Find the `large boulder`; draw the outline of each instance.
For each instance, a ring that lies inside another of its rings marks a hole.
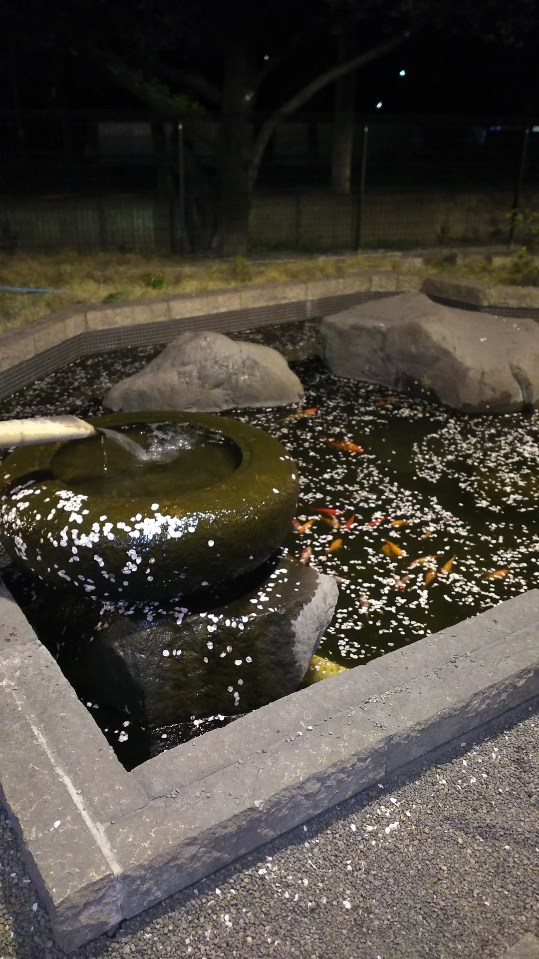
[[[303,396],[302,384],[279,352],[267,346],[231,339],[219,332],[183,332],[140,372],[122,380],[111,388],[103,399],[104,405],[114,410],[134,411],[145,410],[167,410],[213,412],[242,407],[271,407],[299,402]]]
[[[379,384],[394,389],[429,392],[447,406],[469,413],[508,413],[537,407],[539,403],[539,327],[532,319],[506,318],[439,305],[420,293],[406,293],[399,295],[370,301],[324,318],[321,327],[322,355],[331,372],[337,375]]]
[[[312,656],[332,618],[338,597],[338,588],[334,578],[288,559],[262,567],[256,583],[241,581],[232,600],[217,605],[200,594],[184,607],[180,602],[149,604],[101,603],[67,589],[59,590],[36,581],[32,586],[30,606],[25,611],[41,639],[57,659],[61,669],[81,697],[123,713],[131,720],[149,729],[222,714],[226,716],[241,715],[295,691],[307,671]]]

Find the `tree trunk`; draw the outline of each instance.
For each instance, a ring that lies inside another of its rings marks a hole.
[[[222,121],[217,142],[216,161],[219,198],[219,226],[216,246],[219,252],[226,256],[246,253],[248,246],[248,222],[250,207],[250,198],[248,178],[249,145],[248,138],[248,119],[250,114],[252,93],[249,88],[249,71],[244,51],[240,45],[229,42],[226,51]]]
[[[355,70],[340,77],[336,82],[334,117],[332,141],[331,174],[331,193],[338,195],[349,195],[351,178],[354,128],[354,112],[356,77]],[[345,26],[340,29],[338,37],[338,64],[343,63],[353,58],[355,47],[355,39],[351,28]]]
[[[156,250],[160,252],[170,254],[174,248],[174,220],[172,174],[168,149],[166,128],[164,120],[154,119],[151,124],[156,170],[157,191],[156,220],[154,229]]]

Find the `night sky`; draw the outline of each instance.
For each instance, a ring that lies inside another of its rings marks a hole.
[[[433,30],[426,30],[389,54],[357,72],[356,110],[359,114],[412,115],[463,115],[536,118],[539,114],[539,63],[536,53],[538,36],[530,33],[522,49],[498,43],[487,43],[462,35],[449,38]],[[146,110],[138,99],[124,91],[81,55],[62,50],[37,51],[28,44],[23,23],[18,18],[6,17],[6,0],[0,0],[0,25],[4,39],[0,43],[0,108],[14,108],[16,95],[21,108],[34,109],[53,107]],[[254,110],[273,110],[307,82],[334,62],[334,39],[322,37],[299,49],[288,65],[280,69],[262,87]],[[310,100],[302,111],[332,111],[335,86],[329,86]],[[218,83],[221,66],[216,63],[209,71]]]

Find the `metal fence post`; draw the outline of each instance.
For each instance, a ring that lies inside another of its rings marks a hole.
[[[365,183],[368,140],[368,132],[369,128],[365,124],[363,131],[361,163],[360,178],[355,229],[355,250],[360,250],[363,240],[363,226],[364,204]]]
[[[179,179],[179,201],[180,207],[179,228],[180,232],[179,241],[179,249],[181,253],[185,253],[187,246],[186,226],[185,217],[185,193],[184,170],[183,124],[179,122],[178,127],[178,157]]]
[[[530,130],[529,124],[525,129],[522,144],[518,173],[515,186],[515,190],[511,214],[511,224],[509,236],[509,246],[513,247],[514,236],[516,225],[516,217],[518,213],[526,160]]]

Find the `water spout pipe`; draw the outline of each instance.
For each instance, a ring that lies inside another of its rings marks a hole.
[[[15,447],[80,439],[95,435],[98,431],[92,426],[76,416],[68,415],[56,417],[38,417],[30,419],[24,419],[0,421],[0,448]]]

